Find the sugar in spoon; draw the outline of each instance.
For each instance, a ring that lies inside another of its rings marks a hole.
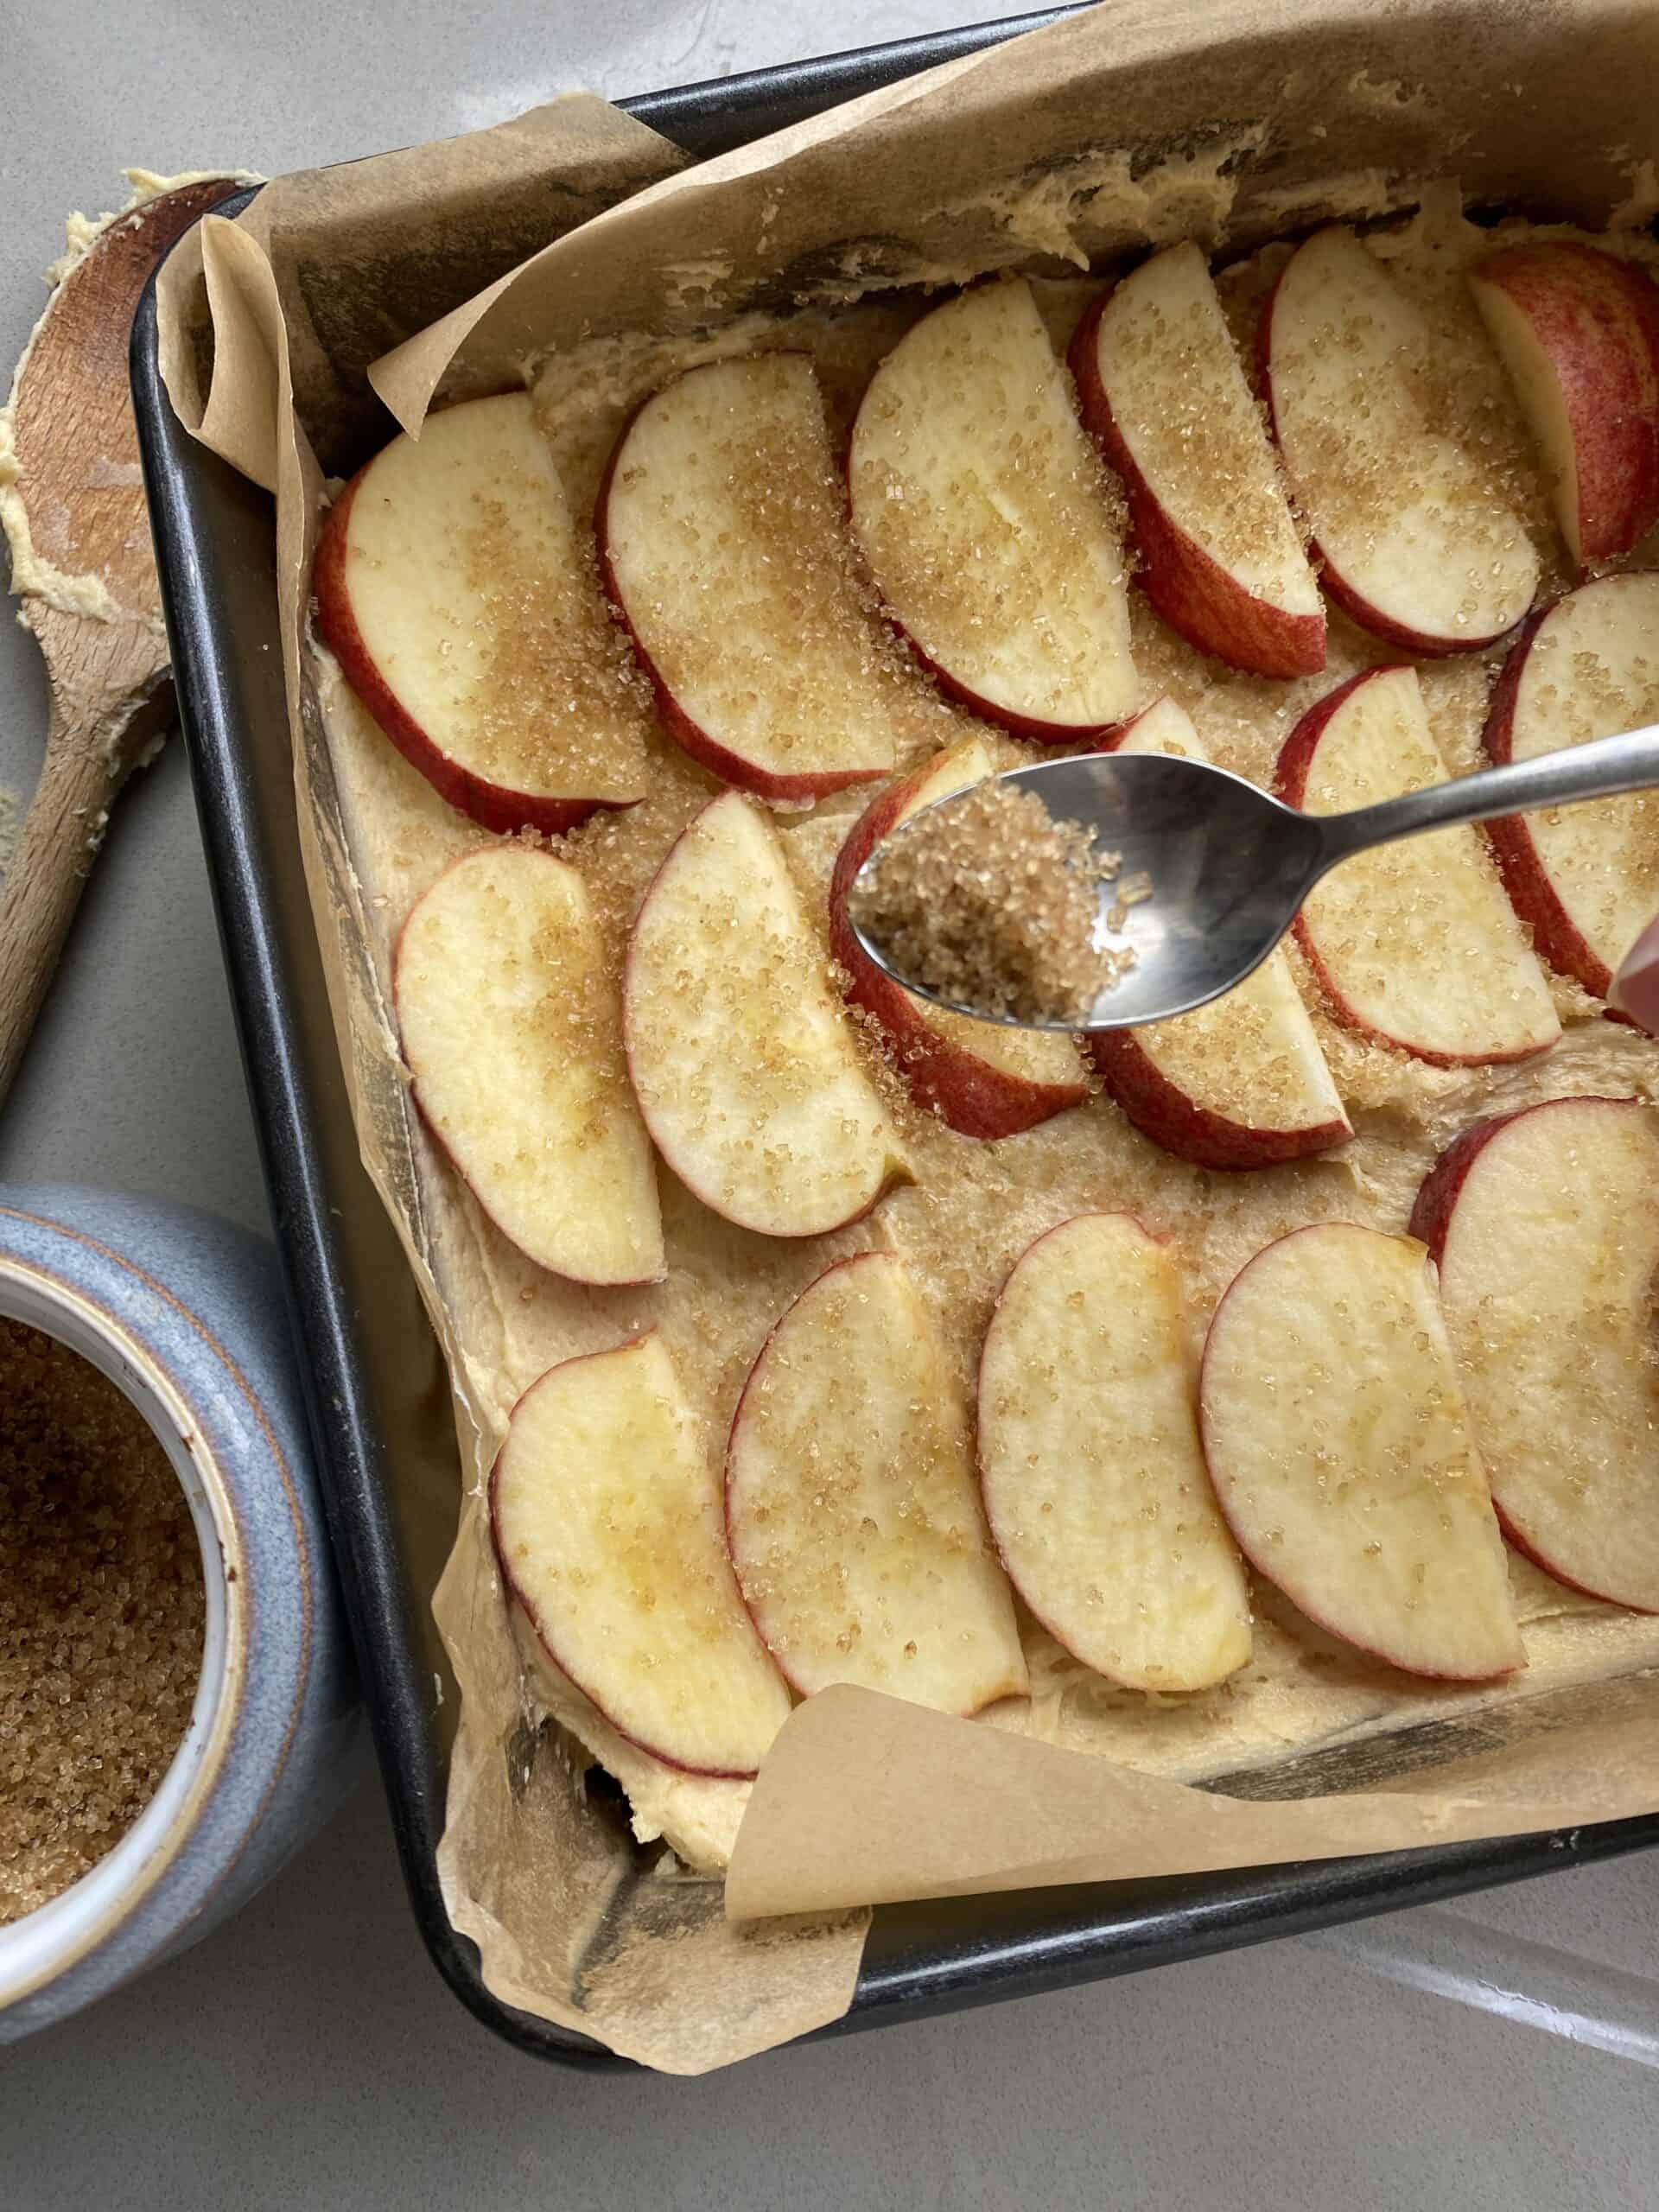
[[[902,973],[852,916],[860,944],[873,961],[912,995],[969,1015],[1021,1027],[1106,1031],[1168,1019],[1208,1003],[1245,979],[1275,948],[1319,880],[1344,861],[1381,844],[1438,829],[1659,786],[1659,725],[1471,774],[1353,811],[1315,817],[1287,806],[1232,772],[1185,756],[1098,753],[1052,760],[1012,772],[998,781],[1038,796],[1054,821],[1076,823],[1093,834],[1096,849],[1119,855],[1116,882],[1143,874],[1151,894],[1128,908],[1107,941],[1134,954],[1133,967],[1098,995],[1088,1019],[1020,1020],[944,996]],[[911,817],[900,835],[967,798],[957,791]],[[1117,895],[1109,881],[1100,887],[1102,919]],[[859,880],[883,849],[876,847]]]

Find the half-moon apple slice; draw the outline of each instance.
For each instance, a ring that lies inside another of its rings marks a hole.
[[[719,1484],[661,1340],[653,1332],[608,1351],[576,1357],[550,1369],[517,1402],[489,1484],[494,1545],[508,1590],[552,1661],[622,1736],[664,1764],[703,1776],[742,1777],[754,1773],[791,1709],[786,1688],[757,1635],[736,1586],[722,1535]]]
[[[1071,384],[1027,283],[1017,280],[975,287],[929,312],[886,358],[871,381],[855,423],[849,466],[853,524],[889,611],[944,687],[976,713],[1043,743],[1071,742],[1119,722],[1133,710],[1136,696],[1122,548],[1097,460],[1077,420]]]
[[[773,800],[808,799],[879,776],[892,767],[906,673],[860,581],[815,367],[808,354],[775,351],[710,363],[683,372],[644,404],[618,442],[601,492],[596,518],[606,582],[652,681],[665,724],[687,753],[722,779]]]
[[[1538,558],[1522,523],[1469,449],[1446,433],[1433,385],[1443,371],[1444,343],[1425,315],[1351,230],[1332,226],[1300,245],[1281,275],[1258,327],[1261,362],[1277,439],[1322,558],[1324,588],[1363,629],[1411,654],[1431,655],[1486,647],[1525,616],[1538,583]]]
[[[1249,978],[1220,998],[1185,1016],[1135,1029],[1096,1033],[1088,1039],[1090,1054],[1108,1092],[1141,1133],[1174,1155],[1212,1169],[1244,1170],[1315,1154],[1344,1143],[1353,1134],[1285,956],[1276,950]],[[1207,759],[1188,716],[1174,701],[1164,697],[1132,719],[1116,749]]]
[[[824,948],[807,920],[775,832],[761,810],[739,792],[711,801],[673,845],[646,893],[633,926],[624,982],[624,1029],[630,1073],[645,1123],[668,1165],[711,1210],[743,1227],[776,1236],[816,1236],[860,1217],[905,1167],[897,1137],[865,1065],[830,981]]]
[[[1494,692],[1484,744],[1494,763],[1524,760],[1659,721],[1659,574],[1640,573],[1606,576],[1571,592],[1529,623],[1510,653]],[[1624,955],[1659,908],[1659,792],[1645,791],[1573,806],[1508,817],[1489,824],[1490,839],[1516,911],[1530,927],[1539,950],[1552,965],[1603,998]]]
[[[1414,1240],[1338,1222],[1295,1230],[1260,1252],[1236,1278],[1215,1312],[1200,1370],[1200,1419],[1205,1454],[1223,1511],[1248,1560],[1313,1622],[1379,1659],[1413,1674],[1463,1681],[1493,1680],[1524,1664],[1503,1545],[1424,1247]]]
[[[1318,671],[1325,665],[1325,616],[1266,430],[1251,394],[1202,251],[1190,240],[1154,255],[1101,296],[1077,327],[1070,355],[1084,419],[1125,486],[1147,597],[1166,622],[1193,645],[1244,671],[1285,678]]]
[[[1659,1389],[1653,1354],[1653,1285],[1659,1262],[1659,1132],[1652,1109],[1637,1100],[1582,1096],[1555,1099],[1475,1125],[1451,1145],[1423,1185],[1411,1225],[1439,1263],[1441,1300],[1500,1518],[1511,1539],[1548,1573],[1592,1595],[1649,1612],[1659,1611]]]
[[[421,1115],[492,1219],[532,1260],[573,1281],[627,1285],[660,1278],[664,1263],[654,1160],[628,1082],[621,1043],[619,995],[582,879],[573,865],[533,848],[511,842],[486,848],[452,864],[414,906],[397,939],[392,981],[403,1050]]]
[[[627,806],[644,796],[650,699],[604,600],[586,531],[579,531],[524,392],[467,402],[431,415],[418,438],[398,435],[359,473],[328,514],[313,574],[319,632],[390,741],[451,804],[490,830],[563,832],[600,808]]]
[[[1628,554],[1659,518],[1659,289],[1648,271],[1630,259],[1574,240],[1531,240],[1489,255],[1470,272],[1470,289],[1510,377],[1550,477],[1557,518],[1575,565],[1606,563]]]
[[[1249,1598],[1243,1568],[1215,1501],[1197,1433],[1196,1370],[1178,1271],[1168,1250],[1130,1215],[1078,1216],[1041,1235],[1017,1262],[1003,1287],[985,1340],[979,1373],[979,1456],[987,1516],[1002,1560],[1019,1593],[1062,1646],[1096,1671],[1135,1688],[1170,1691],[1196,1690],[1225,1679],[1250,1656]]]
[[[1337,1019],[1347,1027],[1434,1065],[1449,1066],[1515,1061],[1547,1049],[1561,1033],[1548,983],[1513,915],[1479,832],[1465,824],[1395,842],[1345,861],[1313,888],[1295,923],[1296,936]],[[1281,799],[1313,815],[1359,809],[1446,779],[1446,766],[1428,725],[1416,671],[1408,666],[1365,671],[1317,703],[1299,722],[1280,755],[1275,788]]]
[[[751,1370],[733,1423],[728,1452],[726,1505],[728,1541],[739,1582],[758,1629],[790,1682],[805,1694],[835,1683],[855,1683],[962,1715],[1028,1687],[1010,1592],[986,1532],[976,1481],[968,1412],[949,1354],[899,1258],[873,1250],[836,1263],[811,1283],[778,1322]]]
[[[853,881],[875,845],[918,810],[995,772],[991,753],[982,738],[967,738],[881,793],[854,823],[835,864],[830,893],[830,950],[845,977],[847,995],[876,1020],[888,1057],[915,1098],[961,1135],[998,1140],[1027,1129],[1082,1102],[1088,1091],[1085,1073],[1075,1044],[1066,1036],[980,1022],[914,997],[875,965],[863,950],[847,918],[846,900]]]

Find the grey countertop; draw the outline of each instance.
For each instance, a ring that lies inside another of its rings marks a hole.
[[[1648,2068],[1363,1974],[1341,1949],[1289,1942],[1077,1992],[776,2054],[702,2083],[556,2073],[497,2044],[458,2007],[426,1961],[406,1907],[377,1789],[370,1786],[264,1897],[182,1960],[0,2060],[0,2200],[10,2212],[235,2212],[235,2208],[703,2208],[1122,2207],[1601,2212],[1654,2201],[1659,2088]],[[121,198],[120,168],[250,167],[271,173],[493,124],[575,83],[622,94],[974,19],[973,0],[609,0],[601,7],[518,0],[79,0],[72,38],[57,10],[0,9],[0,357],[22,348],[69,208],[95,212]],[[0,1177],[67,1179],[180,1196],[259,1225],[264,1207],[183,759],[175,744],[124,800],[58,987],[0,1132]],[[1608,1985],[1640,2013],[1659,1944],[1659,1876],[1642,1859],[1554,1878],[1459,1909],[1485,1929],[1621,1971]],[[45,697],[31,640],[0,626],[0,780],[28,789],[38,760]],[[1394,1925],[1409,1949],[1433,1925],[1405,1915]]]

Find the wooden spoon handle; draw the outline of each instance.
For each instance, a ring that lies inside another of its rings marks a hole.
[[[41,776],[0,891],[0,1106],[4,1104],[106,827],[107,810],[129,764],[102,744],[75,743],[60,727],[54,712]]]

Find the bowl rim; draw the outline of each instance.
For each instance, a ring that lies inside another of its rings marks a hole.
[[[182,1853],[225,1771],[245,1687],[251,1627],[245,1542],[224,1469],[166,1361],[108,1306],[38,1261],[0,1251],[0,1315],[36,1328],[86,1359],[136,1406],[164,1451],[189,1507],[200,1552],[207,1605],[200,1671],[184,1736],[147,1804],[119,1840],[86,1872],[41,1905],[0,1929],[0,2013],[65,1975],[129,1923]],[[59,1224],[25,1213],[22,1217],[51,1230]]]

